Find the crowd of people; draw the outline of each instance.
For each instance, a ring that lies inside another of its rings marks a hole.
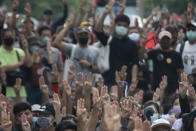
[[[6,9],[0,12],[0,109],[0,130],[5,131],[112,131],[196,131],[196,34],[196,7],[191,3],[187,3],[187,9],[181,16],[171,12],[166,8],[160,9],[160,7],[155,7],[141,28],[136,17],[135,22],[135,26],[130,28],[130,20],[128,16],[123,13],[126,7],[126,0],[123,0],[117,5],[115,0],[110,0],[101,15],[96,12],[96,2],[88,3],[87,10],[83,0],[80,6],[79,12],[69,11],[69,7],[68,0],[63,0],[63,16],[55,21],[53,21],[53,11],[47,8],[43,13],[43,20],[41,20],[37,29],[34,28],[34,23],[31,18],[31,6],[28,2],[24,9],[25,17],[20,28],[17,24],[19,20],[17,16],[17,11],[20,4],[19,0],[13,0],[12,7],[12,15],[7,15]],[[104,25],[104,21],[109,14],[110,20],[110,25]],[[117,11],[113,12],[114,6],[119,6]],[[159,14],[161,13],[160,19],[155,19]]]

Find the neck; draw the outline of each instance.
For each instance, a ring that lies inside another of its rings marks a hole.
[[[8,51],[12,51],[13,47],[12,46],[8,46],[4,45],[4,48]]]
[[[171,51],[171,48],[166,49],[160,48],[162,50],[160,51],[167,52]]]
[[[80,47],[85,48],[89,47],[88,46],[88,44],[84,45],[80,44],[79,43]]]

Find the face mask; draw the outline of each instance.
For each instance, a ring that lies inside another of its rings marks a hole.
[[[128,33],[128,29],[126,27],[120,26],[116,26],[116,31],[117,35],[124,36]]]
[[[172,111],[176,116],[180,115],[181,111],[181,110],[180,106],[174,106],[172,110]]]
[[[32,46],[31,48],[30,46],[30,51],[31,53],[35,52],[35,51],[40,49],[40,47],[38,46]]]
[[[87,45],[88,43],[88,38],[79,38],[79,43],[82,45]]]
[[[140,35],[137,33],[131,33],[129,36],[130,39],[136,42],[138,42],[140,39]]]
[[[196,38],[196,31],[191,31],[193,30],[189,31],[186,33],[188,39],[191,40],[195,40]]]
[[[152,114],[154,115],[150,117],[151,119],[151,123],[152,123],[156,120],[158,119],[158,114]]]
[[[9,37],[11,38],[8,38],[4,39],[4,44],[7,46],[12,46],[14,41],[13,38]]]
[[[34,117],[33,116],[32,121],[35,127],[39,129],[40,128],[49,128],[51,125],[51,118],[47,117]]]
[[[42,45],[44,48],[47,44],[52,42],[52,39],[51,38],[46,36],[47,37],[42,38]]]

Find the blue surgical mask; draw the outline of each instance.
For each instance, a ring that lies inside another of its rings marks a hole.
[[[30,50],[32,53],[40,49],[40,47],[36,45],[33,46],[32,47],[31,45]]]
[[[45,129],[50,127],[51,125],[51,118],[49,117],[33,117],[32,120],[33,123],[36,128],[41,128]]]
[[[191,40],[196,40],[196,31],[193,31],[191,30],[186,33],[188,39]]]
[[[180,106],[174,106],[172,110],[172,111],[176,116],[180,115],[181,111],[181,110]]]
[[[116,26],[116,31],[117,35],[122,36],[123,36],[127,35],[128,31],[129,30],[125,27],[121,26]]]
[[[151,123],[155,122],[154,121],[159,119],[159,117],[157,113],[154,113],[156,114],[152,114],[154,115],[150,117],[151,119]]]

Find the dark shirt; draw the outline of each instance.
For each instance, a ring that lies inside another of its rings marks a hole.
[[[157,50],[153,50],[148,53],[149,59],[152,59],[153,63],[153,90],[154,90],[158,87],[163,75],[166,75],[168,79],[168,87],[166,88],[166,92],[172,93],[175,92],[178,87],[178,74],[177,70],[179,69],[183,69],[183,63],[179,53],[176,53],[178,52],[172,50],[168,52],[164,52],[159,49],[155,49]]]
[[[110,70],[104,73],[103,75],[106,85],[108,84],[110,86],[113,84],[115,84],[115,71],[120,71],[122,66],[125,65],[128,67],[127,74],[127,81],[130,82],[131,80],[131,73],[132,65],[137,64],[138,64],[138,49],[136,43],[128,38],[129,37],[122,38],[124,39],[119,39],[115,37],[113,37],[110,43],[110,54],[109,56]],[[95,32],[97,37],[104,46],[106,45],[108,40],[109,36],[108,36],[102,32]]]

